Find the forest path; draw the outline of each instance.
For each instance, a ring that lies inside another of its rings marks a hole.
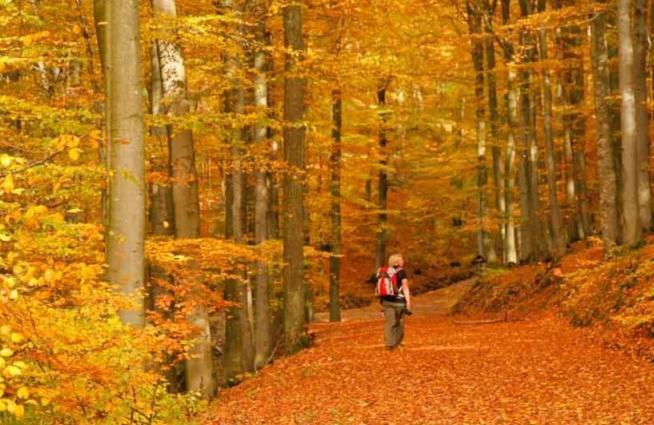
[[[206,424],[557,424],[654,424],[654,364],[603,347],[589,337],[585,331],[572,328],[551,314],[516,322],[463,324],[443,315],[470,281],[416,297],[414,303],[415,316],[408,318],[404,347],[388,353],[383,346],[383,322],[377,306],[345,312],[342,324],[318,323],[312,326],[317,335],[315,346],[290,357],[283,358],[238,386],[222,392],[207,418]]]

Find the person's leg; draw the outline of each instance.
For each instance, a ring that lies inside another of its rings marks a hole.
[[[391,349],[394,345],[394,330],[396,313],[394,308],[385,301],[382,304],[383,308],[385,323],[384,335],[385,339],[385,344],[387,348]]]
[[[397,333],[396,346],[398,346],[402,343],[404,336],[404,332],[405,316],[403,311],[404,307],[403,305],[402,307],[399,311],[398,326]]]
[[[393,305],[394,318],[393,331],[393,340],[392,342],[394,347],[398,346],[401,342],[403,338],[403,305],[397,303]]]

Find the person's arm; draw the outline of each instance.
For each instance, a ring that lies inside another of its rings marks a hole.
[[[402,280],[402,290],[406,300],[406,305],[407,309],[411,310],[411,299],[409,287],[408,282],[408,278],[407,280],[406,278]]]

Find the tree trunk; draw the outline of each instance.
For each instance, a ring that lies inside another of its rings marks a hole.
[[[94,19],[97,39],[102,71],[104,78],[103,83],[105,101],[103,110],[104,114],[104,129],[105,135],[102,140],[99,149],[99,156],[100,162],[106,172],[109,167],[109,140],[111,132],[109,127],[111,122],[110,114],[111,110],[110,99],[110,90],[111,86],[110,81],[109,54],[110,50],[109,37],[109,21],[110,4],[109,0],[93,0]],[[108,189],[101,188],[101,200],[102,222],[104,229],[105,251],[108,247],[109,229],[109,198]]]
[[[331,169],[331,242],[330,270],[329,274],[330,282],[329,298],[330,302],[330,321],[337,322],[341,320],[340,301],[340,271],[341,241],[341,147],[342,125],[342,92],[338,89],[332,90],[332,146],[330,159]]]
[[[494,205],[500,220],[499,231],[489,252],[489,262],[494,264],[493,254],[497,248],[501,247],[500,242],[505,238],[505,206],[502,188],[502,174],[503,176],[501,149],[499,143],[499,119],[496,77],[495,71],[496,65],[494,45],[494,41],[490,25],[494,11],[487,0],[486,3],[485,34],[486,32],[485,47],[487,74],[488,101],[490,128],[490,143],[492,151],[493,180],[494,192]]]
[[[266,261],[256,261],[255,310],[255,348],[254,365],[257,370],[267,363],[271,350],[271,331],[269,295],[269,271]],[[269,189],[267,185],[267,172],[261,167],[255,167],[255,243],[260,246],[269,238],[268,232],[269,224]],[[262,115],[266,114],[268,95],[266,57],[264,48],[255,51],[254,63],[256,72],[254,91],[255,104],[258,113]],[[257,15],[258,21],[255,39],[263,46],[266,40],[265,11],[266,2],[260,0],[257,4],[263,13]],[[254,132],[254,142],[259,145],[267,143],[267,127],[258,123]],[[263,248],[258,252],[263,256],[265,252]]]
[[[242,279],[228,279],[225,283],[224,296],[226,300],[238,303],[238,307],[232,307],[228,310],[225,325],[224,368],[225,379],[231,384],[243,371],[252,371],[254,366],[254,347],[249,319],[250,311],[249,284],[245,270],[236,270],[235,272],[242,275]],[[243,162],[244,156],[243,147],[246,137],[246,130],[237,126],[231,130],[231,172],[229,184],[230,196],[230,209],[231,235],[236,244],[245,243],[246,223],[245,194],[246,184],[243,168]],[[225,112],[239,116],[245,113],[245,92],[238,77],[238,70],[241,65],[237,55],[229,53],[224,56],[226,72],[230,87],[225,94]],[[229,0],[224,0],[221,5],[226,9],[239,14],[243,13],[242,7]]]
[[[562,220],[557,195],[556,174],[553,127],[552,122],[552,93],[551,72],[547,69],[543,69],[542,74],[543,106],[543,128],[545,140],[545,148],[547,175],[548,192],[550,207],[550,221],[552,253],[554,258],[558,258],[564,253],[565,247],[562,236]],[[541,61],[545,62],[547,59],[547,37],[545,29],[541,29],[539,33],[539,48]]]
[[[641,225],[646,232],[652,228],[652,206],[649,167],[649,122],[647,102],[647,49],[649,42],[647,24],[647,0],[635,0],[633,31],[634,61],[634,87],[636,114],[636,121],[638,190],[639,213]]]
[[[504,47],[505,58],[508,65],[507,88],[507,125],[508,129],[505,161],[504,170],[504,194],[505,212],[504,219],[505,223],[504,254],[504,260],[507,265],[516,264],[518,260],[517,256],[515,224],[513,214],[514,169],[515,155],[515,130],[517,127],[517,97],[516,88],[517,72],[513,63],[514,49],[512,43],[507,43]],[[510,0],[501,0],[502,22],[504,26],[509,24]]]
[[[388,180],[387,169],[388,165],[387,146],[388,142],[386,134],[386,129],[387,111],[384,110],[386,103],[386,83],[382,83],[385,85],[378,89],[377,96],[380,119],[379,146],[379,159],[378,186],[378,223],[376,253],[376,269],[380,267],[386,263],[387,252],[387,224],[388,218],[387,214],[388,192]]]
[[[109,34],[108,43],[111,47],[108,54],[109,101],[110,159],[109,237],[107,241],[107,277],[109,282],[119,287],[121,292],[137,299],[133,309],[120,311],[120,316],[123,322],[130,325],[140,327],[144,325],[143,302],[142,294],[144,278],[145,181],[144,176],[144,120],[142,106],[140,76],[139,17],[138,3],[128,0],[114,0],[111,5],[108,22]]]
[[[471,53],[475,74],[476,127],[477,151],[477,217],[478,221],[477,236],[477,256],[486,259],[486,245],[484,224],[485,220],[486,198],[487,169],[485,156],[486,154],[486,117],[484,93],[484,45],[482,40],[480,39],[482,27],[482,14],[479,8],[479,4],[472,6],[469,1],[467,6],[469,31],[472,37]]]
[[[169,125],[167,129],[169,142],[169,166],[171,174],[176,238],[198,238],[200,234],[200,222],[198,184],[193,136],[190,129],[175,129]],[[198,306],[188,317],[189,322],[199,329],[199,335],[190,353],[191,357],[186,362],[186,382],[187,390],[200,392],[205,399],[211,398],[214,391],[211,337],[208,312],[206,306]],[[185,66],[179,46],[171,42],[156,40],[156,45],[162,83],[162,92],[167,115],[182,116],[188,113],[190,108],[187,96]],[[176,17],[176,0],[152,0],[153,13],[171,17]]]
[[[150,220],[151,232],[155,235],[165,235],[170,236],[175,234],[174,216],[173,196],[171,187],[169,183],[161,184],[154,182],[151,186],[150,213]],[[158,50],[155,43],[152,47],[151,52],[150,107],[151,105],[151,114],[155,116],[163,113],[163,87],[160,68]],[[169,163],[168,158],[169,152],[169,142],[167,128],[160,126],[150,128],[150,134],[156,139],[158,144],[163,146],[162,150],[166,153],[164,161],[165,165],[158,164],[151,166],[156,170],[163,172],[166,176],[170,177]]]
[[[596,138],[598,149],[598,171],[600,183],[600,208],[602,235],[605,245],[605,249],[608,253],[618,242],[618,222],[619,218],[616,203],[617,195],[613,151],[611,144],[612,132],[608,106],[609,87],[610,83],[609,79],[608,54],[606,42],[606,16],[604,11],[595,16],[591,23],[592,70],[593,74],[595,108]]]
[[[302,61],[305,49],[303,39],[301,7],[303,2],[300,1],[284,6],[283,13],[284,37],[285,46],[288,52],[285,57],[284,102],[284,120],[286,124],[284,131],[284,156],[287,168],[284,178],[284,205],[283,258],[285,352],[289,354],[296,352],[305,345],[305,289],[303,272],[304,268],[303,241],[304,209],[304,174],[306,169],[305,160],[305,127],[304,122],[305,82],[303,77],[298,74],[298,63]]]
[[[623,189],[622,193],[623,213],[623,242],[630,246],[638,244],[642,239],[642,227],[640,222],[639,205],[639,183],[638,140],[636,132],[636,113],[634,75],[634,54],[631,30],[630,0],[618,0],[618,15],[617,20],[619,43],[619,71],[621,102],[622,152]]]
[[[586,178],[585,155],[585,119],[580,110],[583,106],[584,92],[583,59],[579,53],[579,47],[581,43],[581,29],[577,26],[562,28],[560,39],[563,60],[566,65],[563,71],[563,81],[562,86],[563,100],[568,107],[568,111],[562,115],[565,136],[567,162],[569,167],[568,182],[569,201],[575,212],[573,221],[571,225],[570,240],[586,238],[590,233],[590,224]]]

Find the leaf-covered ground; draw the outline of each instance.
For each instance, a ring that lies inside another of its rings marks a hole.
[[[383,322],[376,306],[347,313],[345,322],[338,324],[319,323],[313,326],[317,336],[315,346],[296,355],[282,359],[237,387],[223,391],[206,420],[207,424],[648,424],[654,423],[654,364],[602,347],[586,331],[573,328],[550,314],[516,322],[482,323],[447,317],[443,314],[464,285],[416,297],[415,315],[408,320],[404,347],[394,352],[385,352],[382,339]]]

